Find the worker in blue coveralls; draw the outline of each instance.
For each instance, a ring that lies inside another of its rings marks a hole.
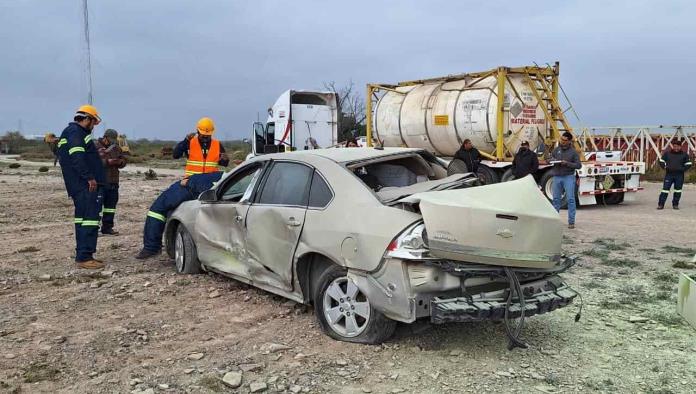
[[[198,174],[192,175],[180,181],[175,182],[166,190],[159,195],[148,211],[145,223],[143,240],[144,244],[143,248],[136,256],[137,259],[145,259],[157,256],[161,253],[162,247],[162,239],[167,217],[181,204],[187,201],[196,199],[204,191],[212,188],[215,183],[221,179],[223,172],[219,171],[218,172]]]
[[[92,130],[101,121],[96,108],[91,105],[83,105],[75,112],[74,119],[63,131],[57,143],[57,154],[67,192],[74,202],[74,219],[76,243],[76,252],[75,261],[79,269],[99,269],[104,267],[104,262],[94,259],[93,255],[96,251],[98,232],[100,221],[100,213],[102,209],[103,190],[106,180],[105,171],[97,149],[93,141]]]

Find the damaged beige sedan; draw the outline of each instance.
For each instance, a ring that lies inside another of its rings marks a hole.
[[[518,338],[525,317],[545,313],[570,304],[577,295],[558,275],[574,263],[561,255],[562,226],[558,215],[530,177],[506,183],[482,186],[472,174],[447,175],[446,165],[423,150],[354,148],[316,150],[266,155],[249,160],[224,177],[214,188],[201,194],[199,199],[182,204],[169,218],[165,234],[167,249],[180,273],[212,271],[302,303],[313,305],[322,328],[333,339],[364,343],[379,343],[391,337],[397,322],[409,323],[428,318],[432,323],[465,322],[487,320],[504,321],[512,345],[524,345]]]

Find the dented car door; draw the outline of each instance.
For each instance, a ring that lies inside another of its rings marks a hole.
[[[292,267],[294,255],[304,224],[313,169],[307,165],[295,162],[275,161],[264,180],[255,202],[250,208],[246,220],[246,235],[248,260],[251,280],[262,283],[286,290],[292,290]]]
[[[196,220],[196,243],[200,260],[210,267],[220,271],[248,278],[248,264],[246,250],[246,231],[244,223],[250,204],[252,193],[262,171],[262,165],[254,165],[249,168],[243,169],[237,174],[233,175],[220,186],[217,201],[202,205]]]

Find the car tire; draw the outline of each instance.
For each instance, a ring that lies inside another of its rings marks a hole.
[[[478,168],[477,173],[478,177],[484,185],[499,183],[500,179],[497,172],[493,169],[487,166],[481,164]]]
[[[449,164],[447,168],[447,174],[448,176],[456,174],[464,173],[468,173],[469,171],[467,164],[463,161],[459,159],[453,159]]]
[[[174,240],[174,259],[176,268],[179,273],[192,274],[197,274],[201,273],[201,267],[200,262],[197,256],[197,251],[191,235],[181,223],[177,228]]]
[[[396,326],[396,322],[388,318],[371,306],[366,295],[359,290],[348,276],[346,270],[331,264],[319,277],[314,285],[313,302],[317,318],[323,331],[332,338],[341,341],[368,344],[379,344],[390,338],[393,334]],[[356,310],[362,311],[355,314]],[[349,294],[353,294],[352,299]]]
[[[503,174],[501,178],[501,182],[506,182],[511,181],[516,179],[516,178],[513,173],[512,168],[508,168]]]

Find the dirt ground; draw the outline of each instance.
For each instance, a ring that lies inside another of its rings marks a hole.
[[[531,345],[528,349],[507,351],[503,325],[490,323],[432,326],[426,322],[399,326],[395,337],[380,347],[335,342],[321,333],[312,311],[281,298],[216,275],[179,276],[166,256],[146,263],[133,259],[141,244],[141,231],[147,208],[159,192],[176,179],[172,176],[146,182],[138,173],[124,176],[116,220],[122,236],[99,238],[98,257],[109,263],[107,269],[98,273],[78,272],[73,267],[74,241],[71,206],[56,168],[41,174],[33,167],[10,168],[0,165],[0,392],[131,393],[230,392],[317,392],[368,393],[519,392],[572,393],[576,392],[675,393],[693,392],[696,385],[696,332],[675,314],[677,273],[696,271],[690,262],[696,251],[696,186],[685,186],[682,211],[655,211],[659,185],[649,184],[636,202],[610,207],[592,207],[578,210],[577,229],[566,231],[564,249],[581,257],[579,264],[563,275],[583,295],[585,305],[581,321],[576,323],[577,304],[546,315],[529,318],[522,337]],[[241,372],[242,382],[238,389],[227,388],[221,380],[227,372]]]

